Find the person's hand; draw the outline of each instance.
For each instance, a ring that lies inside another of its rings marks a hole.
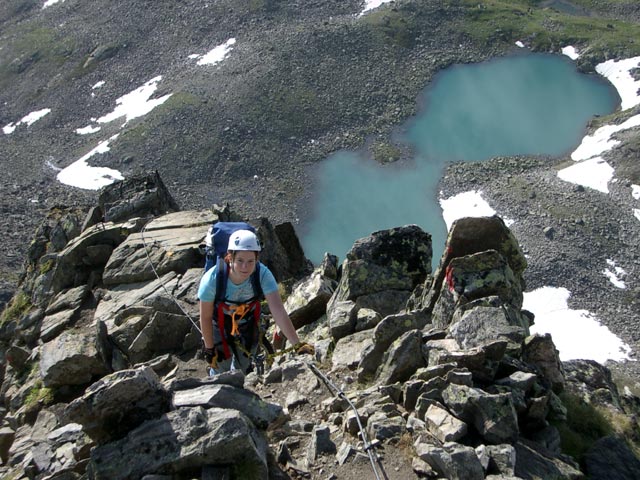
[[[217,364],[217,362],[225,360],[226,356],[223,349],[221,347],[215,348],[210,348],[202,347],[202,354],[207,364],[215,367],[214,362]]]
[[[214,348],[203,348],[202,352],[205,362],[209,365],[211,365],[215,357],[216,357]]]
[[[305,342],[300,342],[294,346],[296,353],[300,355],[307,354],[312,355],[316,352],[314,346]]]

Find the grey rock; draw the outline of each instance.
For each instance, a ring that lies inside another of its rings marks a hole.
[[[625,440],[619,437],[613,436],[609,436],[598,439],[584,455],[585,473],[589,479],[605,478],[613,480],[630,480],[640,478],[640,461],[630,448]]]
[[[367,237],[357,240],[347,255],[342,268],[342,275],[337,289],[330,302],[354,300],[361,296],[389,290],[405,290],[410,294],[418,283],[423,282],[431,270],[431,235],[414,225],[409,225],[392,229],[376,232]]]
[[[440,447],[428,444],[418,440],[415,444],[416,453],[420,459],[428,463],[437,473],[445,478],[453,480],[484,480],[485,476],[482,466],[473,448],[453,443],[448,443]]]
[[[126,239],[116,247],[104,269],[103,278],[105,285],[114,285],[149,281],[170,272],[184,273],[189,269],[202,264],[199,245],[203,243],[208,227],[217,217],[213,212],[207,211],[190,211],[171,213],[150,221],[141,232],[129,234]]]
[[[515,447],[509,444],[501,444],[499,445],[487,445],[486,449],[489,456],[489,461],[488,470],[496,474],[508,476],[515,476],[516,454]]]
[[[494,444],[513,442],[518,438],[519,431],[518,418],[510,394],[489,394],[479,389],[460,385],[450,384],[442,393],[443,399],[449,410],[457,417],[467,423],[472,424],[487,441]]]
[[[499,216],[490,217],[468,217],[457,219],[449,230],[443,256],[435,273],[432,283],[424,287],[422,296],[416,303],[415,308],[434,312],[434,318],[436,317],[434,309],[436,301],[451,297],[446,294],[448,288],[446,279],[452,259],[490,250],[498,252],[507,262],[516,279],[520,284],[519,291],[524,290],[523,272],[527,266],[527,262],[518,242]],[[449,316],[444,314],[444,325]]]
[[[7,464],[9,456],[9,451],[14,441],[15,437],[15,431],[8,426],[0,427],[0,458],[3,464]]]
[[[317,425],[312,429],[310,441],[307,448],[307,462],[312,465],[319,455],[324,454],[337,454],[337,448],[335,444],[331,439],[329,426],[325,425]]]
[[[109,371],[103,355],[105,339],[101,333],[85,330],[78,332],[64,332],[53,340],[44,344],[41,349],[40,372],[44,385],[48,387],[55,387],[65,385],[80,385],[89,383],[93,377],[105,375]]]
[[[484,345],[499,339],[504,339],[511,343],[515,344],[514,349],[519,349],[522,342],[529,334],[529,329],[522,316],[511,306],[502,302],[498,297],[489,297],[471,302],[462,306],[455,311],[449,327],[449,335],[456,340],[461,347],[466,349]]]
[[[356,318],[355,331],[357,332],[374,328],[382,319],[382,317],[378,311],[366,308],[361,308],[357,310]]]
[[[373,346],[373,332],[369,331],[362,331],[343,337],[336,342],[333,353],[331,357],[333,368],[345,367],[350,369],[354,369],[363,362],[362,353],[368,348]],[[375,365],[372,369],[376,369],[378,365]]]
[[[90,386],[83,395],[72,402],[65,409],[65,417],[71,421],[82,425],[85,432],[98,443],[103,444],[121,437],[147,420],[158,417],[169,410],[170,404],[169,394],[162,386],[155,372],[149,366],[136,369],[119,371],[105,377]]]
[[[120,480],[143,477],[145,474],[190,472],[206,465],[234,465],[246,472],[249,478],[266,480],[268,476],[266,441],[255,429],[252,423],[241,413],[235,410],[214,408],[206,410],[200,407],[185,407],[169,412],[154,420],[149,420],[132,431],[123,439],[96,447],[91,453],[91,460],[87,470],[90,478]]]
[[[390,346],[386,355],[386,358],[381,368],[376,380],[380,384],[385,385],[400,381],[401,382],[406,380],[414,374],[417,369],[426,365],[425,359],[422,354],[421,344],[422,336],[420,330],[413,330],[405,333]]]
[[[400,436],[406,431],[406,423],[400,416],[388,417],[382,410],[374,413],[368,418],[366,428],[371,439],[375,439],[383,441],[392,439],[399,440]]]
[[[204,385],[190,390],[184,390],[173,393],[173,408],[201,406],[208,408],[222,408],[239,410],[251,420],[257,428],[265,429],[271,423],[282,418],[284,414],[281,406],[263,401],[258,395],[247,390],[235,388],[225,384]]]
[[[355,303],[351,301],[342,301],[338,302],[335,302],[327,307],[327,317],[332,338],[336,341],[350,334],[354,333],[355,329],[357,309]]]
[[[522,359],[526,362],[535,365],[540,371],[542,377],[549,382],[554,392],[559,393],[563,391],[565,382],[563,367],[560,361],[558,352],[549,334],[543,335],[536,335],[528,337],[525,341],[523,349]]]
[[[424,420],[429,431],[439,440],[444,443],[449,442],[455,442],[463,437],[467,434],[468,428],[466,424],[452,415],[445,409],[435,404],[429,406],[425,414]]]
[[[135,175],[125,180],[115,182],[103,188],[100,192],[98,203],[106,222],[122,222],[135,217],[156,216],[180,209],[165,186],[158,172],[147,174]]]
[[[561,478],[571,480],[581,480],[585,478],[584,474],[578,469],[577,465],[567,462],[565,458],[561,458],[543,447],[535,443],[521,438],[514,445],[516,452],[515,476],[527,480],[532,480],[536,478]]]
[[[321,317],[326,314],[326,307],[329,300],[337,287],[337,283],[334,279],[323,276],[321,271],[318,267],[311,275],[300,282],[295,286],[292,292],[287,298],[284,304],[285,308],[289,315],[293,324],[297,328],[313,323]]]

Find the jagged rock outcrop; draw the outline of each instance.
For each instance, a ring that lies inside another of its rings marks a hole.
[[[112,201],[115,211],[130,213],[134,218],[118,218],[119,223],[90,225],[51,254],[55,267],[25,279],[37,304],[2,327],[2,379],[0,418],[0,473],[23,479],[283,478],[339,476],[360,463],[374,464],[366,455],[382,445],[394,467],[392,478],[431,477],[458,479],[511,478],[580,478],[613,469],[624,480],[638,473],[637,457],[618,436],[605,436],[584,455],[586,472],[561,449],[561,430],[570,413],[563,402],[566,394],[600,406],[630,422],[639,412],[640,400],[630,392],[619,393],[606,368],[592,361],[561,362],[551,336],[529,335],[533,316],[522,309],[524,257],[509,230],[498,217],[460,219],[450,231],[445,254],[435,275],[431,276],[431,236],[413,225],[375,233],[357,242],[339,269],[337,259],[330,255],[311,273],[291,226],[272,227],[265,218],[256,223],[269,261],[281,261],[289,250],[293,258],[279,271],[290,275],[308,272],[304,278],[285,277],[293,288],[286,305],[303,338],[317,345],[315,360],[288,353],[263,358],[264,374],[231,372],[208,379],[197,353],[200,344],[196,292],[203,261],[199,247],[212,220],[237,219],[228,208],[196,212],[172,212],[142,221],[133,205],[153,213],[134,187],[136,201]],[[620,468],[603,457],[603,451],[619,460]]]

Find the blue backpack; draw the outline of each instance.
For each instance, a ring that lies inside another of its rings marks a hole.
[[[243,222],[216,222],[210,226],[205,239],[205,263],[204,270],[207,271],[215,265],[218,265],[218,272],[216,286],[216,296],[215,303],[225,300],[226,292],[226,281],[228,276],[227,265],[224,261],[228,246],[229,238],[234,231],[241,230],[248,230],[256,234],[256,229],[247,223]],[[254,272],[251,277],[255,298],[259,299],[263,297],[263,292],[260,283],[260,264],[258,263]]]

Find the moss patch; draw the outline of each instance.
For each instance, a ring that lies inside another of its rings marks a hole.
[[[0,317],[0,325],[2,325],[6,322],[16,321],[32,307],[29,296],[24,291],[19,291],[12,299],[11,301],[2,313]]]
[[[599,439],[613,433],[614,429],[600,409],[586,402],[576,395],[564,393],[560,397],[567,410],[567,419],[565,423],[557,423],[556,426],[559,431],[561,439],[561,450],[565,453],[580,461],[588,449]]]
[[[38,380],[27,396],[25,400],[25,407],[29,409],[33,408],[40,404],[43,405],[48,405],[53,403],[54,397],[54,393],[52,389],[44,386],[41,380]]]

